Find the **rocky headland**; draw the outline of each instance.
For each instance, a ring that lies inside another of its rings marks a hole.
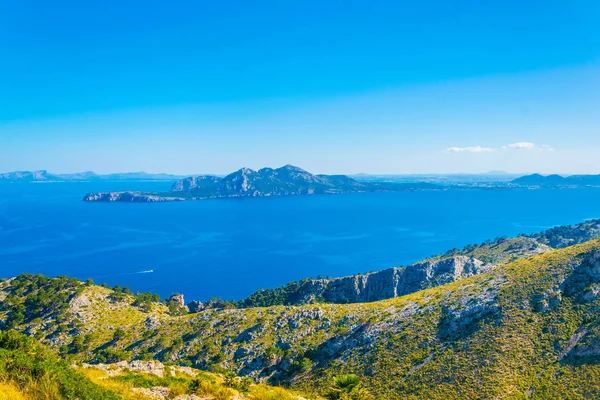
[[[438,185],[427,183],[401,183],[367,182],[359,181],[344,175],[314,175],[300,168],[291,165],[287,165],[280,168],[263,168],[257,171],[247,168],[243,168],[222,178],[211,175],[196,176],[178,180],[172,185],[170,192],[164,193],[144,193],[126,192],[131,195],[136,194],[140,196],[151,196],[155,198],[174,198],[192,200],[216,198],[258,197],[321,194],[332,194],[362,192],[421,190],[442,189]],[[92,193],[84,197],[84,201],[131,201],[129,196],[120,197],[110,196],[96,196]]]

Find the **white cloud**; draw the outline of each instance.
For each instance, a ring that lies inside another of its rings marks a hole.
[[[551,146],[547,145],[539,145],[539,146],[534,143],[528,142],[518,142],[495,148],[484,147],[477,145],[478,146],[462,147],[450,147],[446,149],[446,152],[457,153],[486,153],[493,152],[497,150],[535,150],[543,152],[549,152],[554,150]]]
[[[518,143],[514,143],[501,147],[504,149],[521,149],[530,150],[536,148],[536,144],[529,142],[516,142]]]
[[[470,147],[450,147],[445,150],[448,152],[452,152],[456,153],[463,152],[482,153],[495,151],[491,148],[489,148],[478,146],[472,146]]]

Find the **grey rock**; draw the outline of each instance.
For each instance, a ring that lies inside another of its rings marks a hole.
[[[144,323],[145,329],[149,330],[153,330],[158,328],[160,326],[160,322],[159,318],[155,315],[150,315],[145,319]]]
[[[234,354],[234,359],[238,360],[239,359],[247,356],[249,352],[249,350],[248,349],[244,347],[241,347],[237,349]]]
[[[83,201],[90,202],[122,202],[145,203],[163,202],[184,201],[185,199],[179,197],[165,196],[161,196],[141,193],[133,192],[100,192],[98,193],[89,193],[84,196]]]
[[[331,279],[315,279],[307,280],[298,290],[292,302],[296,304],[311,303],[320,298],[332,303],[348,303],[377,301],[401,296],[428,288],[441,285],[488,271],[493,266],[471,257],[461,256],[452,256],[445,258],[420,262],[407,267],[393,267],[377,272]]]
[[[197,313],[203,311],[206,307],[207,306],[203,303],[199,301],[193,300],[194,301],[190,301],[187,306],[190,313]]]
[[[185,304],[184,295],[182,294],[173,294],[167,298],[167,302],[173,302],[177,304],[178,306],[183,308],[186,307]]]
[[[565,280],[563,284],[563,291],[564,295],[575,298],[580,302],[587,302],[594,301],[600,292],[600,252],[595,253],[590,255],[578,265],[568,279]]]
[[[478,324],[485,319],[492,318],[496,318],[501,316],[501,311],[497,300],[498,290],[487,290],[486,292],[476,295],[468,295],[461,298],[460,302],[449,305],[442,305],[442,317],[439,322],[439,336],[443,339],[452,339],[459,333],[462,335],[468,334],[476,329]]]

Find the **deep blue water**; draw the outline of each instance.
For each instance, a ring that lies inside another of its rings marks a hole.
[[[410,263],[451,248],[479,242],[499,236],[536,232],[556,225],[569,224],[600,217],[600,189],[524,190],[460,190],[392,193],[373,193],[197,201],[163,204],[85,203],[80,200],[87,191],[130,189],[147,190],[165,190],[169,183],[85,183],[0,184],[0,276],[12,276],[24,272],[71,276],[130,287],[134,290],[158,292],[163,296],[176,292],[184,293],[188,299],[204,300],[211,297],[241,298],[262,287],[273,287],[299,278],[322,275],[339,276]]]

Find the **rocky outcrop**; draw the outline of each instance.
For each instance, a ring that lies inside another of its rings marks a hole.
[[[328,282],[324,291],[321,296],[327,300],[336,303],[345,303],[371,301],[375,301],[392,298],[462,279],[488,270],[489,266],[485,265],[480,261],[473,258],[462,256],[455,256],[444,259],[420,262],[407,267],[391,268],[368,274],[334,279]]]
[[[123,202],[146,203],[180,201],[186,200],[179,197],[163,196],[132,192],[100,192],[98,193],[89,193],[84,196],[83,201],[90,202]]]
[[[411,266],[404,269],[402,276],[397,289],[397,295],[402,295],[428,288],[438,286],[488,271],[492,266],[472,257],[462,256],[451,257],[433,260],[428,260],[416,263]]]
[[[101,363],[97,364],[83,364],[83,368],[92,368],[105,371],[110,376],[117,376],[124,370],[147,373],[162,377],[166,376],[165,365],[158,361],[153,360],[147,361],[135,360],[130,362],[122,361],[112,364],[105,364]],[[172,367],[168,371],[168,375],[175,376],[175,373],[180,369],[184,368],[185,373],[193,376],[191,372],[191,369],[182,367]]]
[[[187,306],[189,311],[189,312],[194,313],[200,312],[206,308],[205,304],[199,301],[193,300],[194,301],[190,301]]]
[[[371,184],[361,183],[351,178],[343,176],[314,175],[300,168],[291,165],[287,165],[277,169],[263,168],[257,171],[247,168],[243,168],[222,178],[210,175],[185,178],[176,182],[171,188],[171,192],[190,192],[196,197],[241,197],[268,196],[338,192],[362,190],[367,190]]]
[[[184,296],[183,294],[175,293],[177,294],[173,294],[166,299],[167,302],[172,302],[176,305],[180,307],[185,307],[185,303]]]
[[[457,302],[453,302],[449,304],[441,304],[441,317],[438,324],[438,337],[443,340],[456,339],[458,333],[463,338],[477,330],[479,325],[485,320],[492,318],[496,319],[501,317],[501,310],[497,299],[498,293],[497,287],[475,295],[466,294]],[[489,286],[494,287],[500,285],[502,281],[499,279]]]
[[[177,181],[171,186],[171,191],[176,192],[186,192],[192,189],[200,187],[213,187],[218,184],[221,179],[215,176],[209,175],[204,175],[206,176],[188,177]]]
[[[493,266],[484,263],[472,257],[462,256],[454,256],[445,258],[420,262],[407,267],[394,267],[376,272],[364,274],[331,279],[307,279],[292,293],[288,293],[288,304],[303,304],[321,301],[332,303],[346,303],[369,302],[398,297],[424,289],[442,285],[488,271]]]

